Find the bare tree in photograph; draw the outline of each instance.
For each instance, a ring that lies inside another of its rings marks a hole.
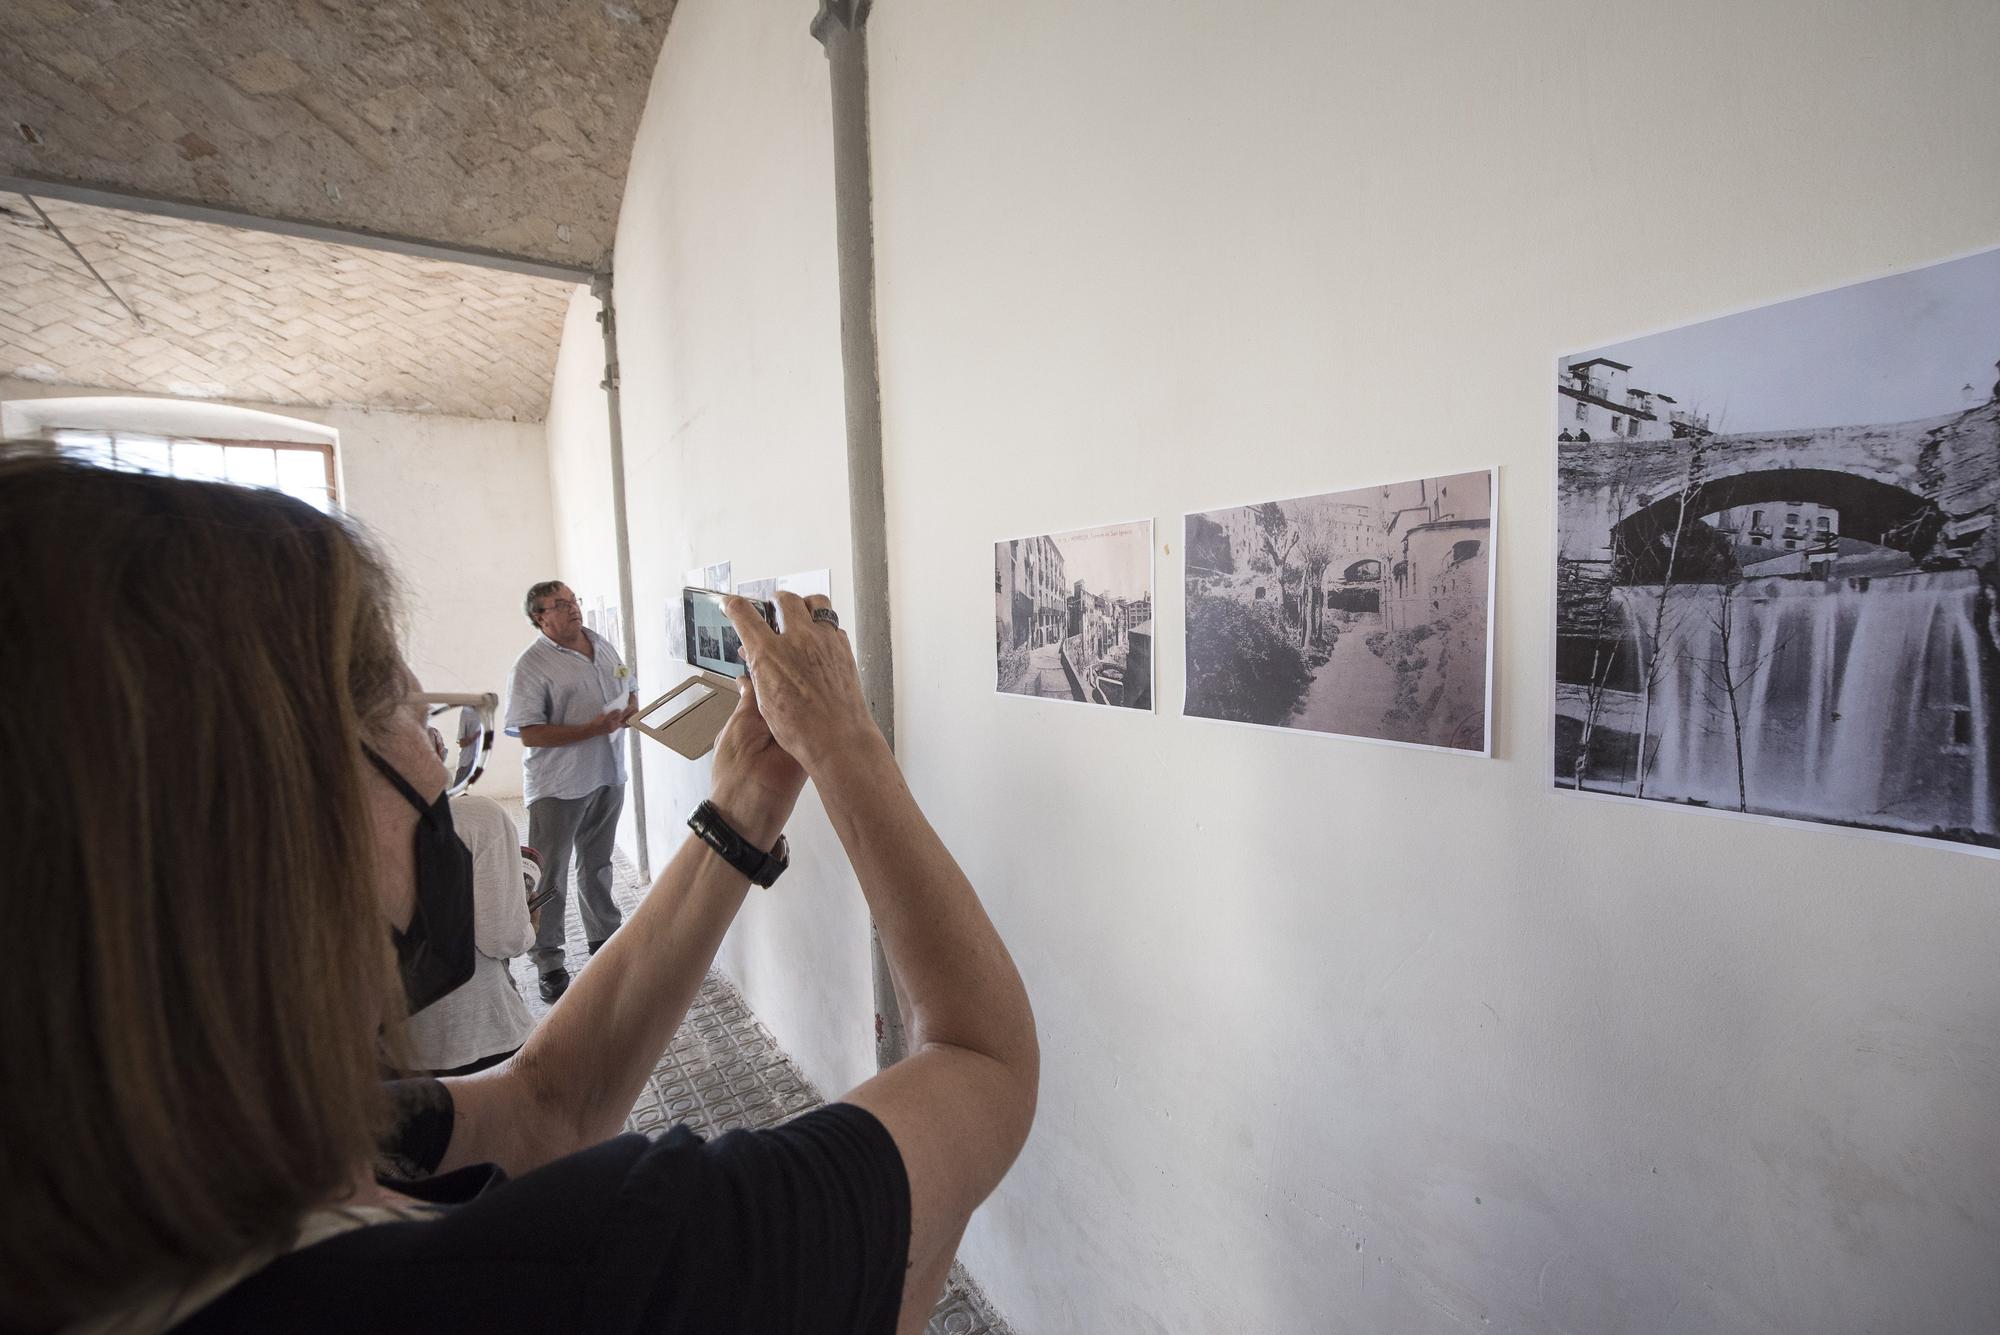
[[[1289,596],[1286,589],[1286,575],[1291,568],[1290,557],[1299,542],[1299,535],[1277,502],[1268,502],[1256,507],[1255,515],[1260,541],[1273,566],[1274,574],[1278,584],[1280,619],[1284,617]]]
[[[1783,640],[1771,645],[1762,653],[1746,657],[1740,653],[1737,602],[1743,585],[1740,577],[1719,582],[1710,622],[1715,632],[1716,655],[1707,667],[1710,688],[1723,699],[1727,709],[1734,758],[1737,794],[1737,811],[1749,811],[1747,777],[1744,756],[1745,718],[1744,699],[1783,646]]]
[[[1596,583],[1597,595],[1580,612],[1591,631],[1592,658],[1585,686],[1585,709],[1572,770],[1572,784],[1578,790],[1583,791],[1593,745],[1595,729],[1609,684],[1618,665],[1617,658],[1624,639],[1618,632],[1615,586],[1608,577]],[[1571,579],[1581,584],[1584,577],[1579,562],[1567,562]]]
[[[1591,659],[1582,679],[1584,699],[1577,744],[1571,763],[1571,786],[1583,792],[1597,751],[1598,731],[1608,698],[1622,693],[1617,685],[1629,671],[1636,677],[1636,666],[1628,667],[1625,651],[1628,623],[1617,594],[1618,587],[1632,579],[1634,562],[1619,534],[1613,532],[1611,559],[1606,562],[1557,557],[1557,590],[1560,622],[1587,634]],[[1622,508],[1634,491],[1635,455],[1622,451],[1603,482]]]
[[[1650,766],[1657,753],[1657,747],[1650,747],[1650,724],[1658,686],[1669,659],[1665,637],[1668,624],[1668,610],[1682,547],[1692,517],[1699,517],[1698,500],[1702,491],[1702,448],[1698,445],[1691,453],[1678,493],[1672,532],[1665,537],[1666,555],[1659,594],[1654,606],[1651,631],[1651,647],[1641,679],[1641,702],[1635,796],[1643,797]]]
[[[1335,525],[1323,510],[1302,511],[1294,521],[1294,533],[1301,574],[1300,597],[1300,647],[1308,651],[1316,642],[1324,643],[1324,599],[1317,594],[1327,570],[1339,551]]]
[[[1715,610],[1712,619],[1716,629],[1719,658],[1715,665],[1714,679],[1726,697],[1730,719],[1738,796],[1738,811],[1748,811],[1747,780],[1744,764],[1742,710],[1739,691],[1750,679],[1737,677],[1733,646],[1733,612],[1737,585],[1732,583],[1720,586]]]

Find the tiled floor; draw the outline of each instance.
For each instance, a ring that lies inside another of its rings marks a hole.
[[[682,1122],[707,1137],[734,1129],[768,1127],[821,1104],[823,1099],[750,1010],[739,993],[720,973],[711,971],[667,1052],[663,1055],[628,1119],[627,1129],[655,1136]],[[946,1291],[928,1323],[928,1335],[1011,1335],[1011,1329],[996,1315],[961,1267],[955,1265]],[[629,913],[644,892],[634,868],[621,857],[617,863],[616,900]],[[573,977],[589,959],[574,906],[569,910],[568,963]],[[512,962],[514,975],[538,1020],[546,1012],[526,958]],[[510,811],[525,832],[525,817],[517,804]]]

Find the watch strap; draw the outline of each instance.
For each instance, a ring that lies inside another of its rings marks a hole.
[[[703,800],[688,820],[689,828],[724,860],[758,886],[768,889],[788,867],[788,842],[782,834],[768,853],[756,848],[728,823],[711,801]]]

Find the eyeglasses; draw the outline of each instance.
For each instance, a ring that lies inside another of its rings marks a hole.
[[[537,612],[545,612],[551,610],[567,610],[574,611],[581,610],[578,602],[567,599],[556,599],[544,603]]]
[[[424,706],[430,720],[457,710],[456,727],[449,731],[440,730],[450,779],[444,795],[453,796],[463,792],[480,777],[495,741],[494,721],[499,699],[494,692],[480,694],[418,693],[411,697],[412,701]]]

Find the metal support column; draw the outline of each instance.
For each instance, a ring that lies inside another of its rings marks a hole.
[[[893,672],[878,365],[875,331],[871,164],[870,160],[865,29],[871,0],[822,0],[810,30],[825,49],[830,69],[841,337],[846,426],[855,623],[853,636],[862,688],[874,720],[893,749],[895,744]],[[876,932],[871,925],[871,951],[878,1066],[887,1067],[905,1056],[906,1042],[894,983]]]
[[[637,617],[631,562],[620,390],[620,377],[612,278],[608,272],[594,275],[590,288],[602,305],[597,317],[602,329],[605,348],[605,373],[601,384],[606,396],[613,517],[625,660],[635,684],[640,678],[637,645]],[[636,838],[638,867],[643,881],[651,882],[642,755],[638,730],[625,728]]]

